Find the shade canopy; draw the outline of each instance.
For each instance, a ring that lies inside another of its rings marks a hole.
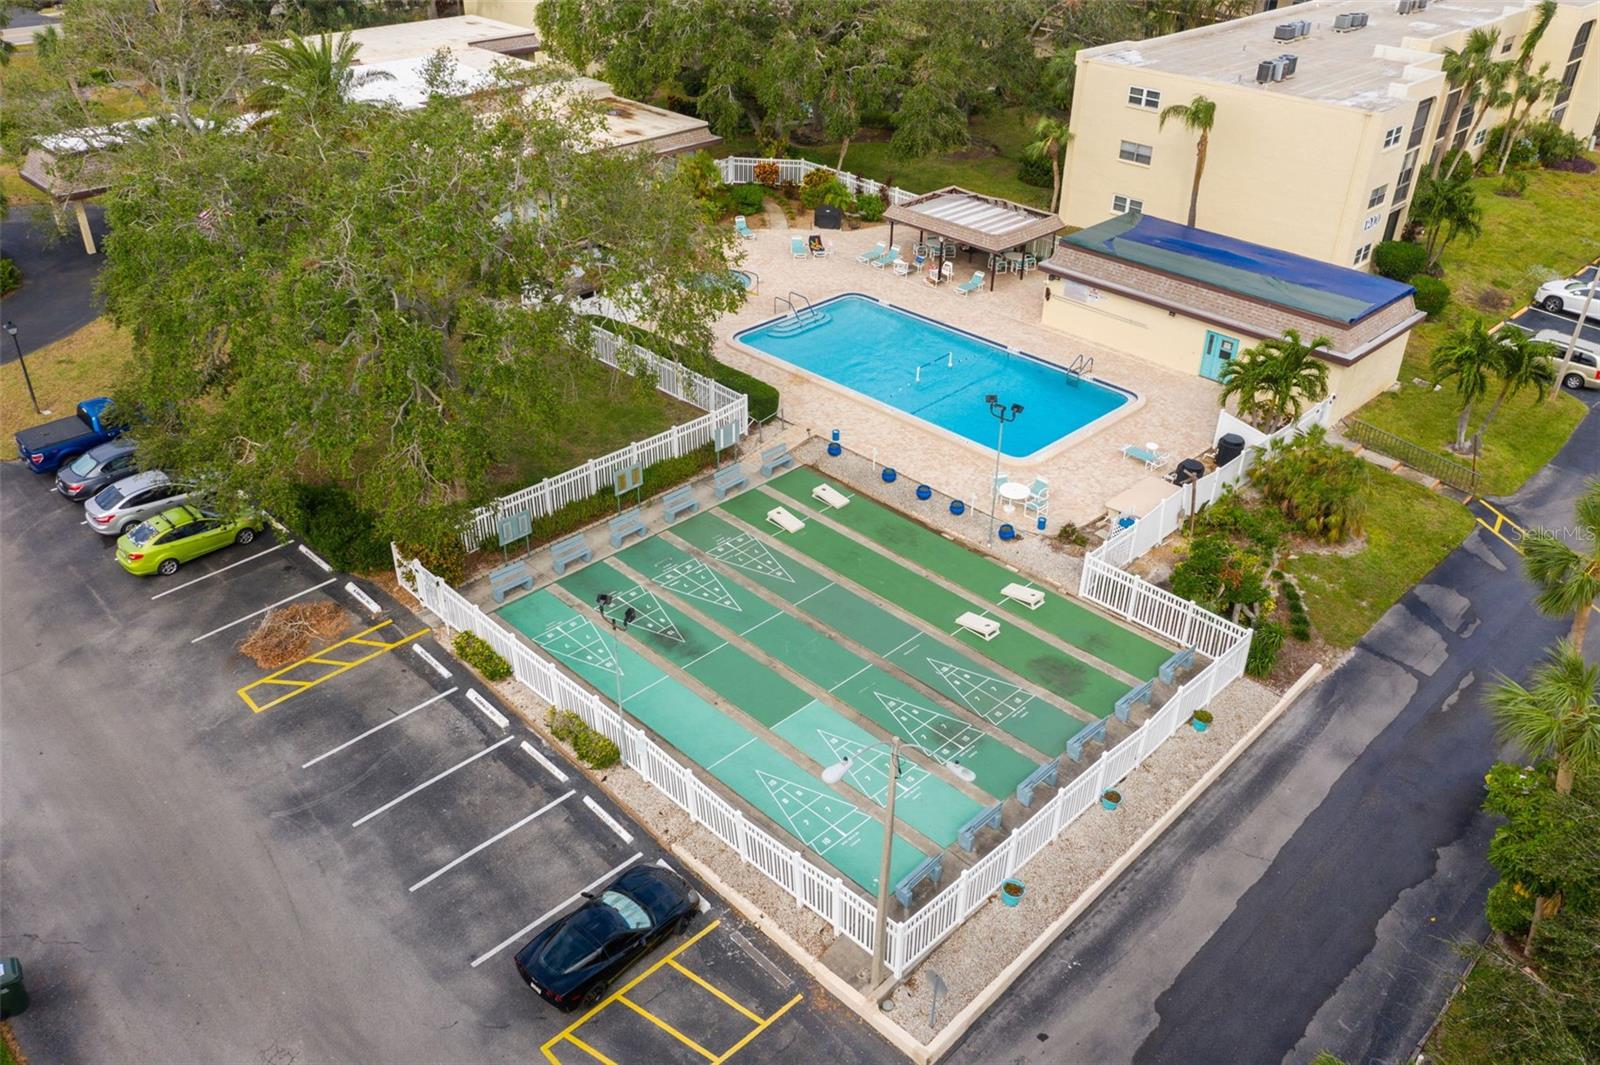
[[[1002,198],[983,196],[955,186],[950,186],[887,209],[883,217],[890,222],[914,226],[922,232],[936,234],[987,252],[992,255],[1024,247],[1032,242],[1053,236],[1065,227],[1058,215]]]

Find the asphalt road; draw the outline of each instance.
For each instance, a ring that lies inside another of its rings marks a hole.
[[[17,341],[25,355],[77,330],[100,314],[100,301],[94,285],[105,256],[85,253],[75,222],[69,213],[66,232],[56,233],[48,208],[40,206],[14,207],[5,221],[0,223],[0,250],[16,261],[23,274],[23,284],[0,300],[0,320],[13,321],[18,329]],[[102,208],[91,203],[86,209],[97,244],[103,249],[106,232]],[[0,345],[0,364],[16,360],[16,348],[7,336]]]
[[[514,718],[502,726],[466,693],[493,696],[441,648],[420,619],[389,603],[385,626],[324,657],[366,662],[335,672],[311,662],[274,681],[235,649],[254,613],[281,601],[357,603],[294,546],[267,538],[189,563],[174,578],[130,578],[113,561],[110,544],[80,526],[81,508],[47,492],[48,480],[0,463],[0,588],[7,621],[0,670],[0,952],[23,958],[32,1006],[12,1023],[24,1049],[37,1062],[544,1061],[539,1049],[580,1019],[542,1004],[516,975],[510,955],[553,915],[630,863],[663,860],[648,834]],[[683,1036],[721,1053],[739,1045],[732,1062],[794,1061],[796,1054],[846,1065],[893,1060],[892,1051],[712,897],[695,939],[674,940],[629,973],[645,979],[573,1033],[617,1062],[704,1062]],[[590,1060],[571,1038],[551,1045],[555,1061]],[[442,677],[414,648],[425,647],[451,675]]]
[[[1494,876],[1484,857],[1494,823],[1480,809],[1483,774],[1499,752],[1482,696],[1496,672],[1524,676],[1566,627],[1534,612],[1515,550],[1480,528],[1382,618],[1346,661],[1288,713],[1038,961],[946,1060],[967,1063],[1219,1063],[1304,1063],[1324,1049],[1353,1064],[1405,1061],[1441,1006],[1465,964],[1452,945],[1485,934],[1481,903]],[[1600,475],[1600,416],[1590,414],[1555,460],[1504,505],[1523,525],[1571,526],[1572,501],[1587,479]],[[1592,626],[1586,651],[1600,657],[1600,632]]]

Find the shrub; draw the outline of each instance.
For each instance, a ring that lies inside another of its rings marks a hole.
[[[1293,638],[1300,642],[1308,642],[1311,638],[1311,626],[1308,618],[1303,614],[1291,617],[1289,631]]]
[[[392,561],[388,540],[378,531],[373,514],[357,506],[352,495],[337,484],[299,484],[294,490],[294,502],[298,512],[294,522],[305,541],[334,566],[344,571],[365,573],[387,568]]]
[[[1502,178],[1495,191],[1499,195],[1510,198],[1520,198],[1526,191],[1529,179],[1525,171],[1514,170],[1506,173]]]
[[[837,181],[835,174],[830,170],[822,168],[813,168],[806,173],[801,183],[802,196],[806,190],[816,189]]]
[[[1284,641],[1284,628],[1273,621],[1263,621],[1255,627],[1254,634],[1247,658],[1246,673],[1256,677],[1265,677],[1270,673]]]
[[[0,255],[0,295],[8,294],[20,285],[23,279],[22,272],[13,259],[8,256]]]
[[[1174,568],[1171,579],[1172,592],[1219,614],[1231,616],[1242,606],[1255,606],[1266,602],[1270,595],[1265,579],[1266,567],[1258,556],[1217,533],[1206,533],[1191,540],[1188,556]]]
[[[1281,513],[1273,507],[1253,505],[1231,486],[1222,496],[1202,510],[1196,517],[1196,530],[1222,533],[1245,540],[1263,556],[1271,557],[1281,545],[1288,532],[1288,524]]]
[[[401,553],[420,562],[431,572],[453,586],[460,584],[466,578],[467,566],[467,552],[459,537],[451,537],[438,543],[425,545],[400,544]]]
[[[1064,522],[1057,531],[1056,538],[1059,542],[1072,546],[1082,547],[1087,545],[1088,541],[1087,534],[1075,524],[1071,522]]]
[[[454,651],[459,658],[478,671],[487,681],[499,681],[512,677],[512,667],[491,645],[473,633],[462,631],[457,634],[453,642]]]
[[[1429,319],[1437,318],[1448,305],[1451,294],[1449,287],[1443,281],[1424,274],[1420,274],[1410,279],[1410,284],[1415,288],[1414,301],[1417,308],[1427,314]]]
[[[544,544],[559,538],[616,511],[617,503],[614,491],[608,487],[592,495],[576,500],[547,515],[533,519],[531,545]],[[714,448],[709,443],[684,456],[666,459],[648,466],[643,470],[643,487],[646,494],[658,493],[692,478],[702,470],[715,464],[716,458]]]
[[[807,177],[806,182],[801,191],[800,198],[802,206],[812,210],[824,204],[848,211],[854,209],[854,199],[842,183],[831,177],[820,183],[812,184],[810,179],[825,171],[812,171]]]
[[[1017,173],[1018,180],[1025,184],[1036,187],[1049,188],[1053,186],[1054,178],[1051,165],[1048,159],[1023,156],[1019,163]]]
[[[780,183],[780,168],[776,162],[768,161],[755,163],[753,171],[754,181],[758,184],[771,188],[777,188]]]
[[[1423,270],[1427,261],[1427,249],[1422,245],[1405,241],[1391,240],[1378,243],[1372,257],[1375,270],[1382,276],[1399,281],[1408,281]]]
[[[1319,425],[1291,440],[1277,440],[1250,472],[1251,479],[1300,531],[1326,543],[1338,543],[1361,532],[1370,480],[1370,464],[1328,440],[1324,429]]]
[[[885,203],[881,196],[869,192],[856,197],[856,208],[862,219],[869,223],[881,221],[886,209]]]
[[[728,187],[730,202],[736,213],[748,215],[758,213],[763,209],[766,191],[761,184],[741,184]]]
[[[1485,143],[1483,152],[1480,158],[1480,168],[1487,172],[1497,170],[1501,154],[1504,148],[1504,137],[1508,129],[1504,124],[1490,131]],[[1511,153],[1507,161],[1508,169],[1525,167],[1538,162],[1537,148],[1527,136],[1525,131],[1520,131],[1512,146]]]
[[[784,181],[778,186],[779,194],[786,200],[793,200],[799,197],[799,185],[791,181]]]
[[[1584,150],[1584,141],[1554,122],[1547,119],[1527,127],[1524,134],[1530,142],[1539,161],[1544,167],[1550,167],[1554,164],[1569,162],[1581,158]]]
[[[748,374],[713,359],[709,374],[714,380],[746,395],[749,400],[749,416],[756,421],[765,421],[779,411],[781,395],[777,388]]]
[[[596,770],[605,769],[617,764],[621,758],[620,750],[611,740],[592,728],[577,714],[571,711],[558,711],[552,706],[547,713],[547,726],[553,735],[571,745],[576,756],[587,765]]]

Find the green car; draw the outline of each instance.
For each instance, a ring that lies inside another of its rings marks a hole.
[[[255,513],[231,521],[189,506],[179,506],[167,510],[137,526],[119,538],[116,551],[117,560],[128,572],[137,575],[174,574],[182,563],[190,561],[234,543],[248,544],[265,528],[265,519]]]

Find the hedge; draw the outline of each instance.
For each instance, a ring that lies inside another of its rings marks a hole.
[[[567,504],[554,512],[533,519],[530,546],[545,544],[591,524],[606,516],[616,513],[618,503],[614,490],[608,486],[600,491]],[[681,457],[666,459],[648,466],[643,470],[643,492],[648,495],[653,495],[691,479],[702,471],[716,464],[716,451],[709,443]]]
[[[765,421],[780,410],[781,394],[777,388],[752,376],[727,365],[709,356],[699,357],[691,356],[650,331],[634,325],[606,317],[603,328],[613,334],[638,344],[664,357],[688,365],[704,362],[709,363],[708,375],[717,382],[748,396],[750,417],[758,421]]]
[[[1373,254],[1374,269],[1382,276],[1398,281],[1409,282],[1425,268],[1427,261],[1427,249],[1421,245],[1404,241],[1381,241],[1376,247]]]
[[[1420,274],[1409,279],[1409,283],[1415,288],[1414,302],[1418,310],[1424,311],[1430,319],[1436,318],[1448,305],[1451,295],[1450,289],[1443,281],[1425,274]]]
[[[621,753],[616,744],[602,734],[588,726],[579,715],[571,711],[559,711],[552,707],[547,712],[547,726],[553,735],[571,745],[576,756],[587,765],[594,769],[606,769],[621,761]]]
[[[472,633],[463,631],[457,634],[453,643],[454,651],[459,658],[478,671],[487,681],[500,681],[509,679],[513,673],[511,665],[485,641]]]
[[[393,563],[388,539],[379,534],[373,514],[357,505],[351,493],[337,484],[313,484],[301,483],[294,488],[294,500],[298,512],[293,521],[303,539],[336,568],[347,572],[366,573],[386,569]]]
[[[864,222],[874,223],[881,220],[886,210],[885,202],[882,197],[871,193],[865,193],[856,197],[856,208]]]
[[[729,199],[734,209],[740,214],[749,215],[759,213],[763,210],[766,189],[760,184],[740,184],[729,187]]]

